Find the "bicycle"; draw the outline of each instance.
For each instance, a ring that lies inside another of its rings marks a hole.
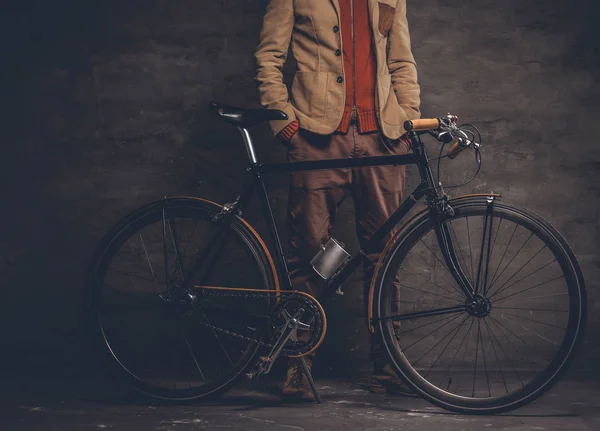
[[[248,128],[265,121],[287,118],[282,111],[257,109],[247,110],[211,103],[211,111],[240,130],[249,159],[250,185],[233,202],[222,205],[197,197],[170,197],[145,205],[117,223],[100,244],[87,273],[87,311],[94,334],[112,363],[139,390],[153,397],[177,401],[211,397],[226,391],[243,373],[250,379],[269,372],[279,354],[299,358],[319,402],[320,398],[303,358],[322,342],[328,325],[321,301],[334,295],[366,256],[423,197],[427,207],[406,221],[386,244],[374,271],[368,303],[369,330],[380,332],[392,364],[413,391],[438,406],[454,412],[478,414],[498,413],[515,409],[538,398],[561,377],[581,341],[586,320],[586,297],[583,277],[576,258],[565,239],[549,223],[531,211],[502,202],[499,194],[476,194],[450,198],[434,178],[421,136],[428,134],[441,143],[439,162],[445,145],[451,144],[445,157],[453,158],[463,151],[474,150],[480,168],[481,135],[473,125],[457,126],[455,115],[409,121],[404,125],[412,145],[412,154],[263,164],[258,161]],[[263,176],[269,173],[338,167],[416,164],[422,181],[375,234],[365,249],[351,256],[331,237],[311,262],[326,284],[318,298],[293,290]],[[275,247],[275,259],[253,227],[242,216],[254,190],[258,190]]]

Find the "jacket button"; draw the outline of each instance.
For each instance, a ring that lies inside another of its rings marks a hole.
[[[335,25],[333,28],[333,31],[336,33],[340,32],[339,31],[339,26]]]
[[[343,79],[344,80],[342,76],[338,76],[337,78],[337,82],[339,83],[343,83]]]
[[[339,57],[339,55],[340,57],[342,53],[341,50],[337,49],[335,52],[335,55]]]

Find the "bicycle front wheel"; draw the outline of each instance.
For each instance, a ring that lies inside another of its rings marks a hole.
[[[550,388],[564,371],[582,337],[586,315],[586,299],[583,278],[574,254],[556,229],[532,212],[502,203],[472,198],[449,202],[456,213],[440,223],[427,213],[415,218],[396,237],[383,257],[374,295],[374,314],[376,326],[397,369],[414,391],[441,407],[461,413],[488,414],[512,410],[534,400]],[[443,228],[449,239],[448,253],[443,253],[438,238]],[[461,277],[472,287],[475,297],[467,299]],[[456,257],[448,260],[449,253]]]
[[[229,226],[214,218],[223,207],[205,200],[188,198],[171,198],[147,205],[121,221],[107,236],[99,248],[88,274],[88,313],[94,337],[117,370],[139,390],[154,397],[170,400],[194,399],[218,394],[227,389],[249,364],[256,352],[273,303],[273,293],[257,294],[261,289],[276,292],[278,288],[274,266],[264,245],[252,228],[241,218],[235,217]]]

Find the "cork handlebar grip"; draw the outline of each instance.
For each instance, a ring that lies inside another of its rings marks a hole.
[[[432,118],[434,119],[422,119],[408,120],[404,122],[404,127],[406,131],[420,131],[433,129],[437,129],[440,124],[438,119]]]
[[[462,146],[457,138],[455,138],[451,143],[448,151],[447,154],[450,159],[453,159],[457,157],[459,153],[463,151],[465,147]]]

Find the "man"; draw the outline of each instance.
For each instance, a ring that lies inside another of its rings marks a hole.
[[[266,108],[283,110],[290,118],[271,122],[271,130],[288,146],[288,160],[292,161],[402,154],[409,150],[409,144],[403,135],[404,120],[420,118],[420,93],[415,62],[410,47],[410,38],[406,15],[406,0],[269,0],[255,56],[261,104]],[[319,277],[308,263],[327,239],[346,188],[351,190],[356,211],[357,235],[362,246],[399,205],[403,196],[405,167],[377,166],[369,167],[297,172],[291,173],[288,214],[291,232],[291,249],[287,261],[294,288],[316,296]],[[371,355],[374,365],[370,391],[381,392],[404,391],[403,384],[390,364],[377,333],[370,336]],[[283,394],[312,399],[310,387],[297,362],[290,361]],[[298,67],[291,88],[291,98],[283,81],[282,70],[290,46]],[[364,267],[365,311],[369,287],[375,264],[383,247],[383,242],[378,252],[370,254]]]

